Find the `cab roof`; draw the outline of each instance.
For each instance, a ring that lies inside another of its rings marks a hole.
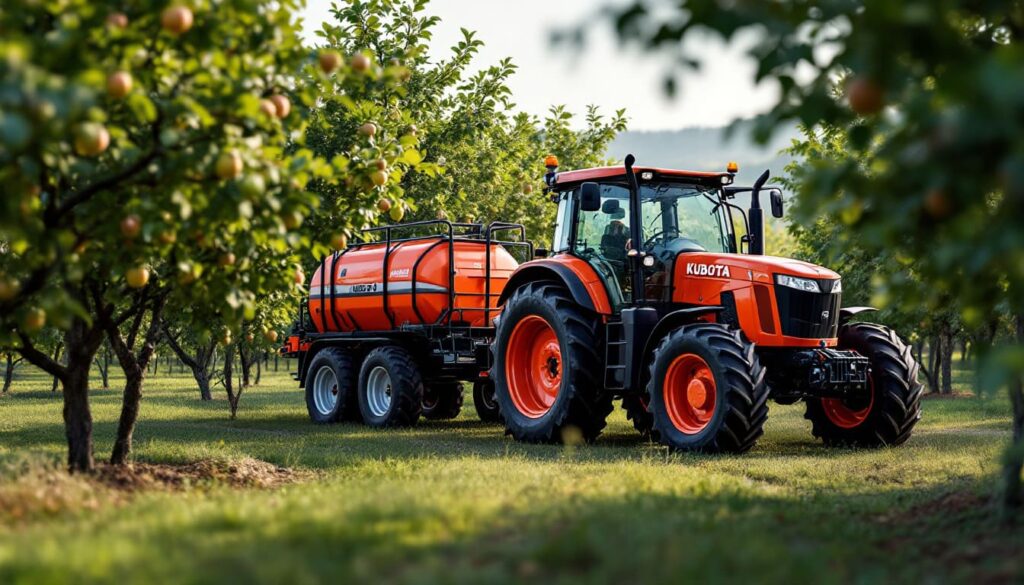
[[[619,165],[561,172],[556,175],[555,186],[565,186],[586,181],[623,177],[627,176],[625,166]],[[731,177],[731,173],[723,172],[695,171],[657,168],[653,167],[633,167],[634,174],[640,174],[646,172],[653,172],[655,177],[679,179],[687,179],[697,182],[713,182],[717,184],[722,184],[722,176]]]

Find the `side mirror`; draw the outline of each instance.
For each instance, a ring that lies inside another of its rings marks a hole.
[[[783,197],[781,190],[772,188],[769,192],[772,216],[776,218],[782,218],[784,214]]]
[[[598,184],[590,182],[586,182],[581,185],[580,192],[580,211],[593,212],[601,210],[601,201],[600,188]]]

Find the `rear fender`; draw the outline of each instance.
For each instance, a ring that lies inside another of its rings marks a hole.
[[[548,259],[535,260],[521,265],[513,274],[505,286],[497,302],[501,307],[516,289],[531,282],[549,281],[563,284],[578,304],[585,309],[603,315],[610,315],[612,311],[607,292],[603,283],[591,266],[581,259],[564,254]]]

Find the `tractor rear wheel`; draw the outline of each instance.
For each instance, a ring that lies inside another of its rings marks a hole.
[[[364,360],[359,376],[358,397],[359,408],[365,423],[373,427],[398,427],[415,425],[421,415],[424,387],[419,369],[412,357],[405,349],[395,346],[382,346],[370,351]]]
[[[463,385],[459,382],[429,384],[424,388],[422,415],[427,420],[448,420],[456,418],[459,414],[464,401],[463,394]]]
[[[529,283],[516,290],[506,303],[500,319],[495,341],[495,357],[490,376],[495,383],[495,395],[507,432],[517,440],[527,442],[594,441],[605,426],[607,416],[612,409],[611,394],[604,391],[601,383],[602,363],[597,351],[601,346],[599,319],[581,308],[562,286],[548,282]]]
[[[681,327],[667,335],[654,352],[647,389],[649,400],[648,408],[652,417],[652,437],[673,450],[690,451],[742,453],[750,449],[763,432],[763,426],[768,414],[768,388],[753,344],[744,340],[739,331],[729,329],[719,324],[700,323]]]
[[[495,396],[494,382],[487,380],[481,380],[474,383],[473,392],[473,401],[477,414],[481,421],[491,423],[501,421],[499,409]]]
[[[831,446],[843,445],[873,447],[902,444],[910,437],[913,428],[922,415],[920,401],[924,386],[917,380],[919,367],[908,346],[890,328],[870,323],[850,323],[839,329],[839,348],[856,351],[870,360],[869,395],[859,400],[825,399],[807,399],[805,417],[812,422],[812,434]]]
[[[335,347],[327,347],[318,351],[311,362],[306,379],[305,394],[307,409],[310,419],[316,424],[329,424],[352,418],[358,415],[358,406],[356,396],[356,369],[351,351]]]

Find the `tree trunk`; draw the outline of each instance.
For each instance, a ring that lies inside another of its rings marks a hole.
[[[62,351],[64,344],[63,342],[59,342],[54,350],[53,359],[55,361],[60,361],[66,363],[66,359],[62,358]],[[58,376],[53,376],[52,380],[51,393],[55,393],[57,389],[58,385],[60,381]]]
[[[165,327],[164,332],[166,341],[183,365],[188,367],[192,372],[194,378],[197,383],[202,401],[211,401],[212,397],[210,382],[212,376],[211,367],[215,365],[216,341],[210,341],[204,346],[197,346],[195,356],[190,356]]]
[[[278,372],[279,370],[279,354],[275,353],[274,360],[274,372]]]
[[[948,329],[944,329],[942,336],[941,393],[948,395],[952,394],[952,376],[951,372],[953,359],[954,347],[954,339],[952,334]]]
[[[261,380],[262,368],[262,355],[257,358],[256,363],[256,372],[255,376],[254,385],[259,385]]]
[[[68,467],[70,472],[91,472],[94,468],[92,428],[92,419],[89,401],[89,373],[96,354],[102,341],[102,331],[96,324],[89,325],[83,319],[75,317],[65,335],[65,341],[67,364],[63,382],[63,395],[64,403],[63,414],[68,445]]]
[[[242,380],[241,387],[245,388],[250,386],[252,362],[252,355],[250,351],[239,343],[238,350]]]
[[[2,391],[2,395],[8,393],[13,381],[14,370],[17,362],[14,359],[12,353],[6,353],[6,367]]]
[[[940,391],[939,382],[939,368],[941,368],[941,341],[939,336],[934,336],[929,341],[929,351],[927,365],[920,361],[920,366],[926,378],[929,393],[937,393]]]
[[[109,378],[110,356],[110,348],[108,344],[104,344],[102,354],[101,367],[100,369],[102,385],[102,389],[109,389]]]
[[[229,345],[225,351],[225,359],[223,372],[225,389],[229,400],[230,417],[233,421],[236,417],[239,399],[243,390],[244,386],[240,385],[237,394],[234,392],[232,376],[233,376],[234,345]]]
[[[1013,411],[1012,430],[1012,443],[1005,459],[1004,468],[1004,491],[1003,496],[1004,506],[1008,512],[1016,512],[1021,507],[1024,496],[1022,492],[1022,469],[1024,469],[1024,380],[1019,374],[1011,383],[1008,388]],[[1016,328],[1016,340],[1018,345],[1024,345],[1024,316],[1019,314],[1014,316]]]

